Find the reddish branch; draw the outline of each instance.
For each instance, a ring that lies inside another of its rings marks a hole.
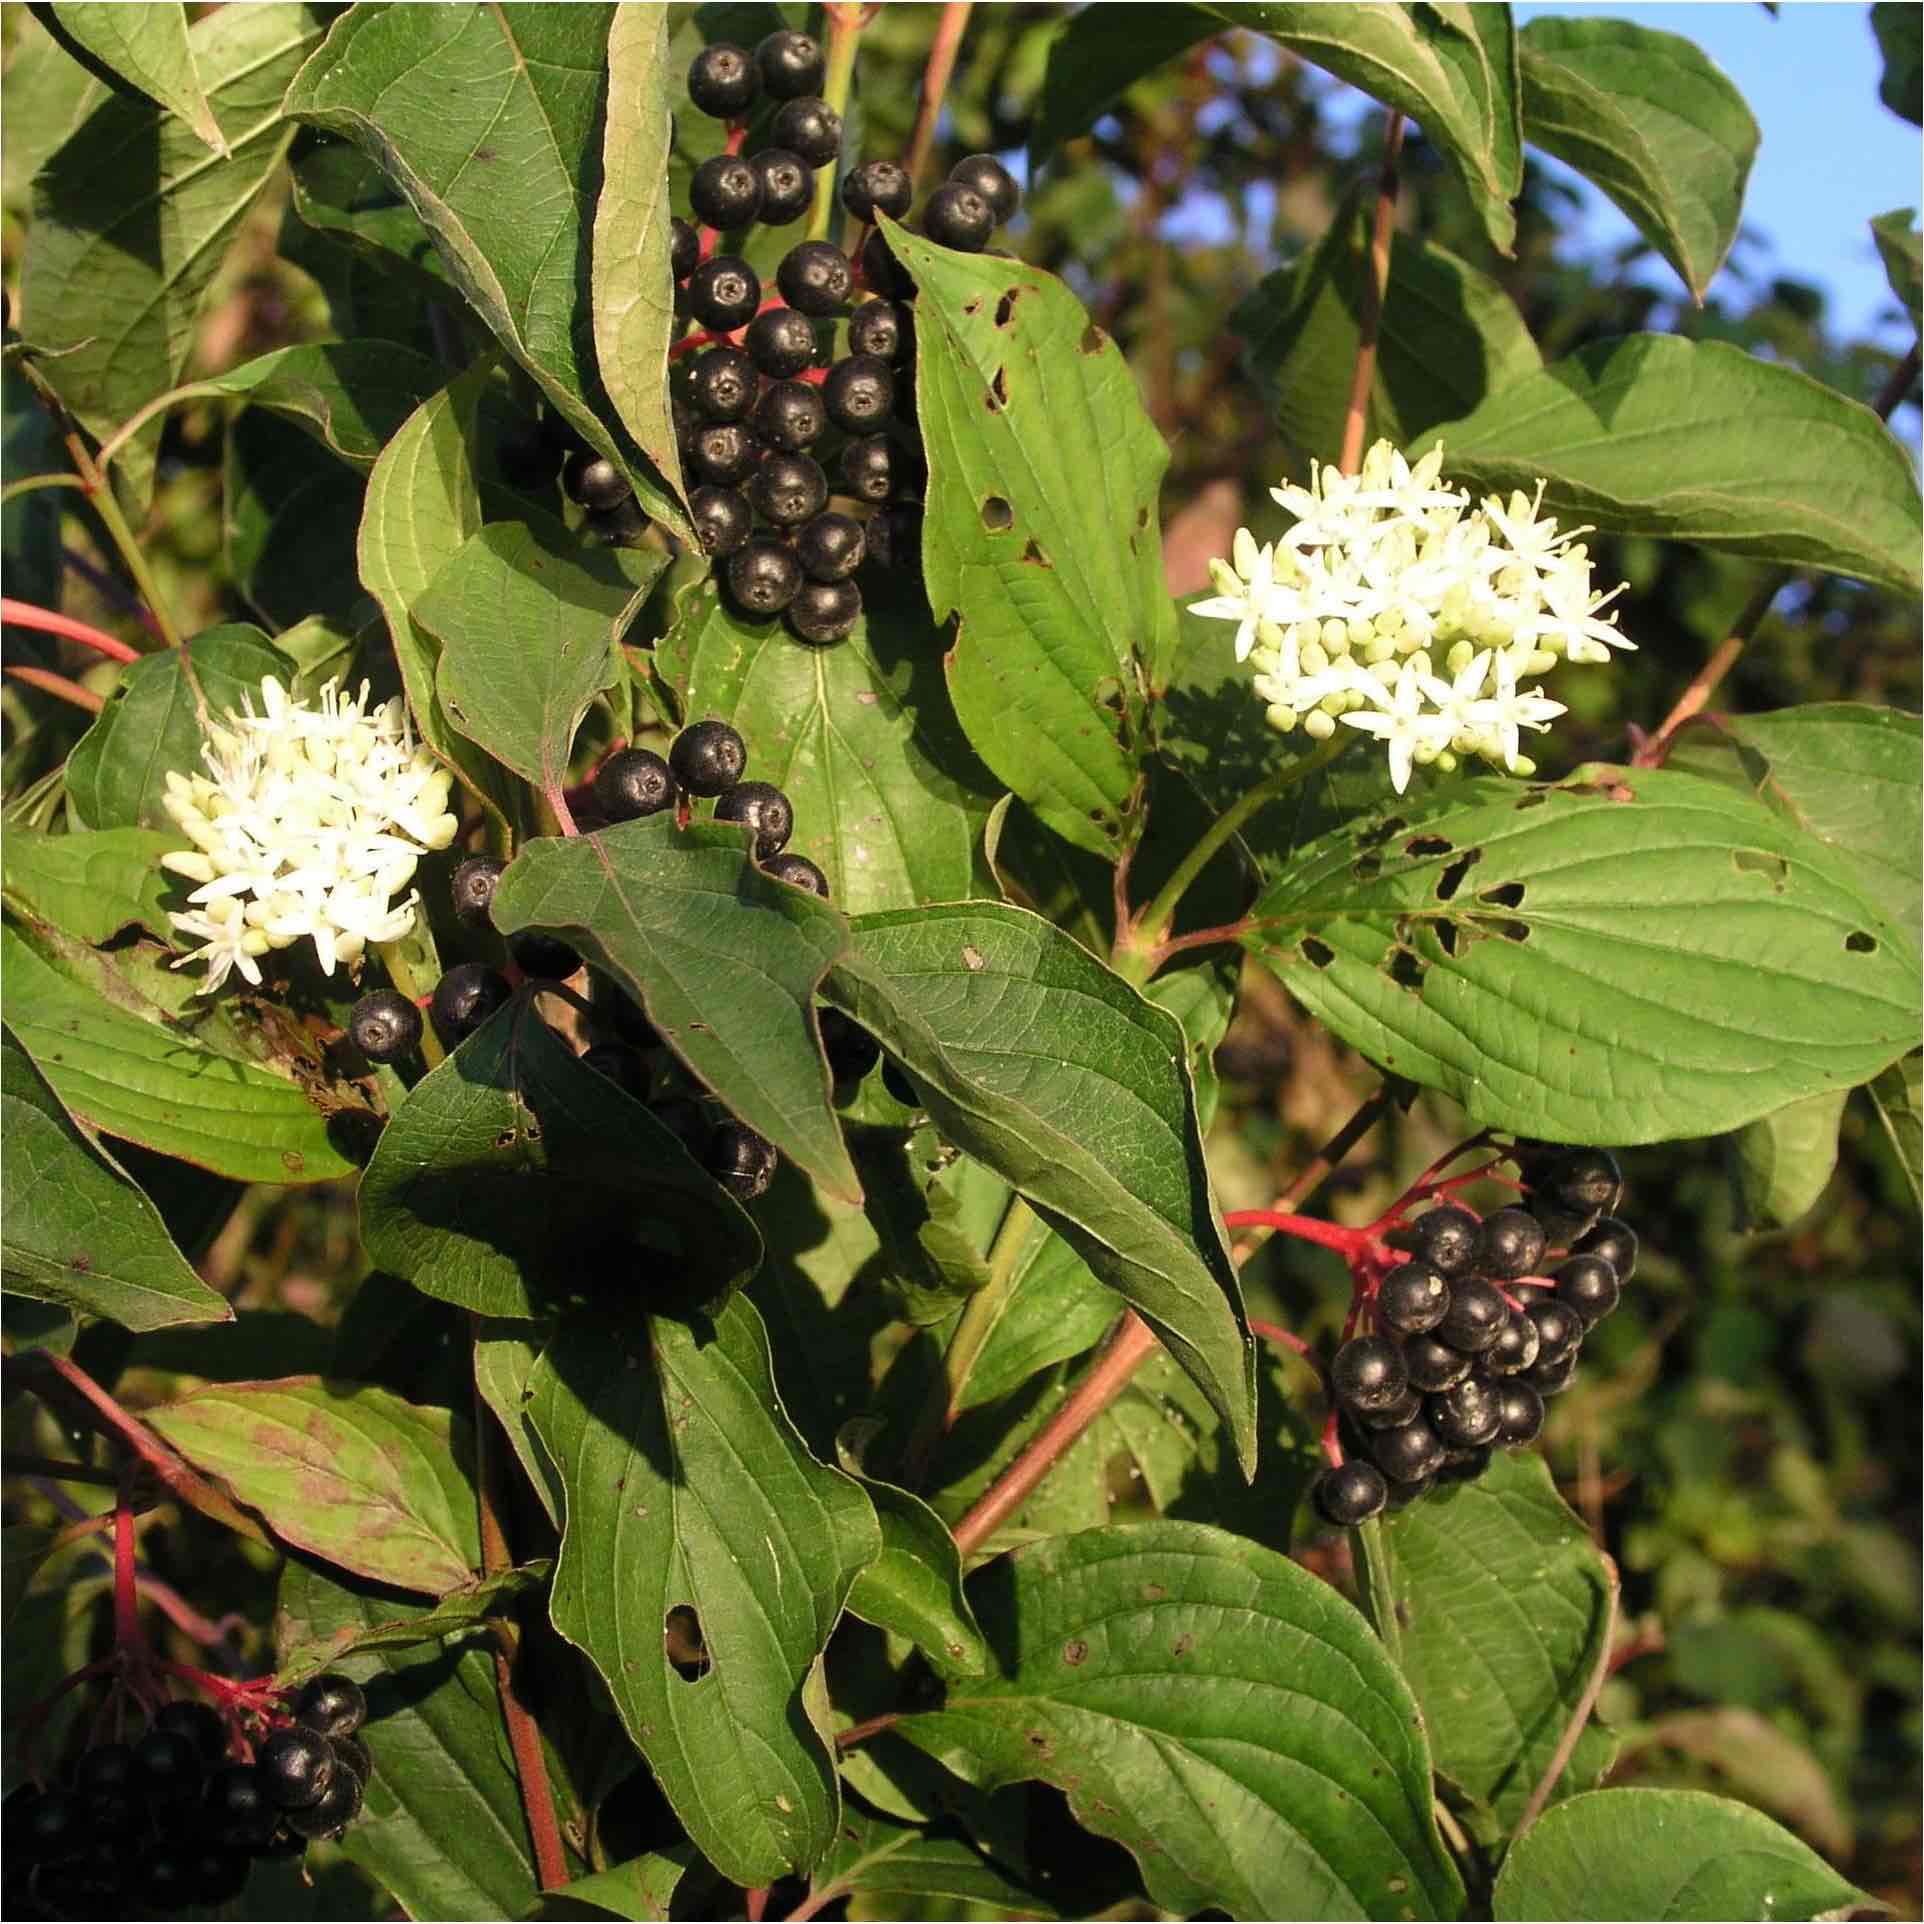
[[[1404,115],[1391,109],[1387,116],[1371,247],[1370,272],[1365,286],[1359,340],[1339,462],[1341,473],[1353,476],[1360,464],[1370,396],[1376,373],[1378,343],[1389,274],[1395,206],[1398,192],[1398,167],[1405,126]]]
[[[77,619],[11,598],[0,597],[0,619],[15,625],[44,632],[77,642],[117,661],[129,662],[139,659],[138,651],[119,639]]]

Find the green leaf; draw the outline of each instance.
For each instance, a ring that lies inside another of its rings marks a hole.
[[[222,1297],[201,1280],[175,1246],[155,1205],[109,1156],[81,1132],[10,1030],[0,1031],[0,1110],[4,1115],[4,1245],[0,1245],[0,1267],[7,1288],[136,1329],[231,1320],[233,1312]]]
[[[945,1670],[976,1678],[987,1673],[989,1655],[964,1591],[961,1555],[946,1525],[922,1499],[892,1484],[864,1476],[861,1483],[874,1508],[881,1530],[881,1554],[857,1576],[847,1602],[852,1614],[915,1643]],[[855,1474],[855,1466],[845,1461],[843,1467]]]
[[[695,821],[682,830],[665,814],[573,839],[539,838],[525,844],[496,889],[491,916],[504,935],[533,926],[561,933],[592,961],[614,974],[640,1002],[668,1045],[742,1121],[763,1134],[837,1196],[855,1200],[860,1191],[829,1101],[828,1077],[814,1034],[810,1005],[824,973],[847,946],[842,918],[814,895],[766,877],[746,858],[746,832],[730,824]]]
[[[1663,1921],[1760,1917],[1791,1920],[1855,1915],[1884,1908],[1829,1867],[1815,1853],[1771,1820],[1739,1803],[1695,1791],[1621,1788],[1584,1793],[1549,1810],[1507,1855],[1494,1890],[1494,1915],[1501,1924],[1620,1917]]]
[[[1523,172],[1518,51],[1509,9],[1465,6],[1410,7],[1336,3],[1282,4],[1237,2],[1207,9],[1228,24],[1265,31],[1300,56],[1415,120],[1461,182],[1492,246],[1509,255],[1516,225],[1511,204],[1522,190]]]
[[[1060,931],[1027,912],[997,904],[965,903],[858,918],[853,956],[830,974],[824,991],[906,1064],[943,1135],[1021,1190],[1094,1271],[1138,1310],[1224,1416],[1246,1468],[1253,1462],[1253,1365],[1238,1289],[1213,1205],[1180,1026]]]
[[[30,208],[32,180],[51,155],[108,95],[107,90],[27,8],[15,14],[5,76],[8,94],[7,139],[0,154],[0,185],[8,211],[25,214]]]
[[[343,1659],[357,1653],[406,1649],[461,1638],[483,1631],[491,1617],[511,1615],[517,1600],[543,1585],[552,1567],[545,1559],[465,1583],[448,1592],[427,1612],[411,1612],[397,1608],[386,1620],[349,1622],[296,1644],[281,1644],[277,1650],[276,1679],[283,1685],[296,1685],[317,1674],[337,1668]]]
[[[566,1522],[550,1606],[555,1627],[595,1662],[627,1727],[696,1846],[731,1880],[753,1886],[816,1863],[832,1842],[839,1807],[833,1758],[803,1690],[858,1574],[882,1547],[872,1508],[856,1482],[810,1458],[775,1397],[765,1333],[751,1305],[737,1296],[700,1333],[669,1317],[620,1313],[569,1319],[534,1369],[529,1414],[566,1487]]]
[[[1039,1776],[1065,1790],[1078,1823],[1131,1849],[1154,1905],[1183,1914],[1214,1906],[1240,1917],[1456,1917],[1463,1890],[1434,1830],[1430,1759],[1415,1701],[1363,1619],[1331,1588],[1279,1554],[1207,1526],[1167,1522],[1091,1530],[1034,1544],[977,1571],[969,1590],[1003,1666],[983,1682],[952,1682],[942,1710],[904,1718],[895,1729],[981,1789]]]
[[[1137,10],[1126,33],[1117,33],[1115,19],[1087,8],[1068,18],[1049,46],[1040,100],[1030,133],[1028,155],[1031,172],[1038,171],[1062,143],[1087,131],[1114,100],[1192,45],[1223,32],[1223,22],[1202,5],[1162,4]]]
[[[1098,1343],[1126,1306],[1122,1296],[1102,1281],[1063,1236],[1053,1233],[1032,1239],[1018,1263],[1007,1305],[971,1371],[958,1406],[965,1411],[1012,1394],[1039,1371],[1085,1352]]]
[[[1721,784],[1669,771],[1599,770],[1599,788],[1528,788],[1478,778],[1324,836],[1289,859],[1255,908],[1246,943],[1312,1013],[1386,1070],[1456,1097],[1479,1124],[1562,1141],[1633,1143],[1731,1130],[1798,1097],[1851,1085],[1880,1069],[1917,1034],[1918,986],[1908,934],[1823,844]]]
[[[602,186],[595,206],[592,243],[593,319],[596,351],[611,402],[629,433],[668,484],[679,493],[682,483],[667,387],[667,347],[675,329],[674,288],[669,259],[670,225],[668,154],[671,134],[667,12],[659,8],[615,7],[607,36],[607,112],[602,138]]]
[[[351,7],[287,89],[286,113],[348,138],[379,162],[432,236],[457,287],[573,427],[600,452],[627,466],[646,510],[681,535],[689,532],[671,484],[605,424],[613,411],[596,365],[585,251],[600,179],[610,6],[508,4],[484,8]]]
[[[441,709],[455,728],[526,779],[553,791],[563,787],[576,729],[591,700],[623,673],[616,645],[667,560],[658,552],[587,546],[555,519],[543,517],[481,528],[447,559],[412,606],[413,617],[442,643],[435,685]]]
[[[10,596],[48,609],[60,607],[65,569],[62,539],[62,490],[42,489],[20,494],[0,505],[0,570],[4,570]],[[0,466],[10,485],[34,476],[68,472],[71,466],[55,413],[41,402],[22,371],[10,362],[0,369]],[[9,658],[22,662],[51,661],[50,637],[9,624],[4,631]],[[18,57],[8,70],[9,92],[20,86]]]
[[[10,922],[0,936],[7,986],[7,1021],[67,1109],[84,1124],[239,1180],[278,1183],[327,1181],[350,1172],[355,1165],[333,1142],[327,1117],[296,1083],[200,1039],[196,1019],[178,1020],[126,990],[123,1003],[105,1000],[97,987],[62,968]]]
[[[367,1689],[372,1766],[363,1812],[346,1831],[342,1846],[350,1858],[374,1877],[407,1916],[421,1920],[525,1917],[539,1894],[519,1785],[505,1735],[493,1653],[474,1644],[432,1652],[368,1651],[342,1658],[337,1666]],[[280,1647],[299,1648],[371,1628],[396,1614],[394,1598],[341,1586],[294,1557],[283,1566],[276,1629]]]
[[[1580,1521],[1556,1495],[1545,1461],[1533,1454],[1499,1452],[1483,1475],[1384,1517],[1376,1530],[1362,1532],[1374,1620],[1423,1711],[1437,1771],[1494,1812],[1505,1833],[1516,1823],[1546,1769],[1601,1657],[1610,1629],[1611,1575]],[[1558,1795],[1592,1787],[1612,1761],[1614,1742],[1592,1726],[1559,1781]]]
[[[147,655],[126,667],[119,684],[69,759],[67,770],[68,807],[82,827],[94,829],[157,828],[177,837],[175,846],[187,845],[162,805],[167,771],[200,772],[204,737],[199,701],[182,665],[186,658],[212,721],[250,701],[258,705],[262,678],[291,679],[292,665],[257,628],[232,623],[204,631],[179,649]]]
[[[333,1565],[395,1588],[436,1596],[470,1585],[480,1560],[473,1486],[457,1460],[468,1457],[467,1426],[444,1409],[412,1405],[380,1388],[358,1384],[333,1387],[317,1378],[292,1377],[276,1381],[219,1385],[143,1413],[147,1422],[199,1467],[220,1478],[238,1501],[257,1511],[284,1541]]]
[[[136,923],[164,940],[172,931],[160,899],[171,880],[159,867],[161,855],[180,848],[186,839],[179,831],[130,827],[61,835],[43,833],[21,824],[9,824],[0,853],[0,883],[11,905],[83,942],[102,943]]]
[[[22,303],[44,374],[85,427],[100,439],[152,397],[177,385],[189,358],[202,301],[248,211],[281,160],[291,131],[280,112],[282,95],[301,60],[321,37],[321,23],[307,6],[268,3],[205,18],[189,31],[193,61],[230,153],[217,159],[190,125],[148,100],[105,96],[38,174],[22,272]],[[145,498],[157,426],[125,450],[120,470],[138,498]],[[88,13],[121,14],[121,8],[97,7]]]
[[[1745,1227],[1769,1229],[1788,1226],[1807,1213],[1821,1197],[1837,1164],[1839,1128],[1849,1091],[1841,1089],[1812,1095],[1751,1122],[1733,1138],[1737,1191]]]
[[[289,159],[290,206],[296,220],[351,256],[364,272],[395,282],[404,298],[417,306],[426,299],[452,304],[456,296],[440,254],[413,209],[372,159],[351,143],[311,131],[298,138]],[[284,227],[281,252],[293,258],[305,250],[300,240],[289,246],[292,231]]]
[[[959,1914],[972,1915],[979,1906],[1003,1917],[1048,1918],[1061,1915],[1053,1906],[1017,1882],[961,1835],[937,1833],[865,1810],[849,1809],[837,1833],[835,1847],[811,1879],[810,1901],[819,1910],[844,1896],[859,1895],[886,1915],[928,1916],[935,1908],[922,1901],[931,1898],[968,1909]]]
[[[1870,10],[1871,23],[1885,64],[1878,95],[1883,105],[1918,126],[1924,111],[1924,35],[1916,8],[1900,0],[1877,0]]]
[[[1051,274],[992,257],[957,255],[885,222],[892,246],[924,292],[916,360],[917,409],[930,469],[922,570],[937,617],[961,618],[946,666],[955,711],[982,761],[1053,828],[1080,847],[1108,856],[1129,840],[1146,687],[1162,670],[1174,638],[1174,617],[1164,588],[1157,493],[1169,453],[1146,413],[1127,362],[1067,288]]]
[[[1541,356],[1513,300],[1501,285],[1444,248],[1410,234],[1392,236],[1390,269],[1364,436],[1367,445],[1382,437],[1404,447],[1435,427],[1470,414],[1482,402],[1542,368]],[[1243,339],[1245,367],[1266,392],[1276,424],[1301,455],[1334,463],[1340,452],[1371,264],[1368,229],[1373,213],[1358,206],[1332,223],[1321,242],[1291,265],[1267,276],[1230,314],[1228,326]]]
[[[1919,1089],[1924,1080],[1924,1059],[1915,1050],[1885,1070],[1868,1085],[1870,1097],[1888,1133],[1915,1202],[1924,1199],[1924,1102]]]
[[[1870,226],[1892,293],[1906,309],[1914,332],[1920,330],[1920,298],[1924,291],[1924,248],[1916,227],[1917,210],[1905,208],[1872,219]]]
[[[1736,236],[1760,130],[1740,91],[1693,42],[1623,18],[1531,19],[1520,36],[1524,137],[1596,183],[1677,273],[1699,304]]]
[[[678,1302],[708,1302],[746,1278],[759,1261],[759,1238],[744,1213],[644,1106],[581,1062],[549,1029],[532,1001],[522,998],[496,1015],[417,1084],[384,1132],[361,1180],[361,1233],[370,1260],[433,1296],[490,1317],[541,1316],[561,1301],[604,1288],[674,1289]]]
[[[1532,491],[1545,478],[1545,509],[1566,524],[1584,522],[1614,533],[1651,535],[1772,562],[1849,575],[1912,597],[1918,593],[1918,485],[1903,449],[1872,411],[1790,367],[1766,361],[1727,343],[1642,334],[1593,344],[1502,391],[1444,432],[1446,475],[1478,492]],[[1409,450],[1414,460],[1434,437]]]
[[[927,1123],[906,1133],[893,1128],[864,1128],[851,1132],[851,1147],[864,1191],[864,1206],[880,1240],[887,1271],[887,1287],[905,1320],[922,1327],[941,1323],[964,1298],[988,1285],[991,1271],[982,1252],[986,1238],[973,1235],[963,1219],[962,1183],[977,1175],[995,1184],[1004,1207],[1010,1195],[1006,1185],[957,1152]]]
[[[505,820],[506,775],[496,763],[452,725],[435,690],[440,644],[412,611],[442,568],[483,525],[481,446],[497,437],[504,422],[490,405],[486,370],[477,367],[424,403],[386,446],[368,480],[358,538],[359,574],[386,619],[414,723],[426,747],[448,765],[498,820]]]
[[[887,581],[863,584],[865,609],[849,639],[833,648],[799,648],[778,624],[746,622],[734,613],[711,581],[684,597],[676,627],[657,650],[657,663],[674,679],[687,719],[726,719],[752,744],[752,775],[780,786],[795,805],[796,833],[789,846],[818,864],[830,881],[831,899],[851,913],[963,898],[977,892],[981,828],[996,785],[958,731],[941,672],[942,639],[919,595]]]
[[[245,410],[227,424],[222,481],[222,530],[228,574],[269,629],[278,631],[315,615],[344,628],[357,628],[372,611],[354,572],[356,531],[364,509],[365,489],[359,474],[328,454],[314,438],[288,421],[265,411]]]
[[[488,1320],[477,1325],[473,1349],[473,1369],[476,1392],[495,1414],[533,1490],[554,1524],[560,1523],[562,1494],[558,1474],[540,1444],[526,1413],[529,1381],[547,1333],[521,1322]]]
[[[230,149],[203,89],[183,5],[166,3],[131,7],[80,0],[57,0],[48,10],[60,30],[121,79],[185,121],[200,141],[224,158]]]
[[[532,1916],[543,1919],[575,1918],[583,1906],[640,1924],[667,1924],[673,1897],[694,1856],[693,1847],[684,1843],[637,1857],[603,1871],[573,1880],[560,1890],[549,1893]]]

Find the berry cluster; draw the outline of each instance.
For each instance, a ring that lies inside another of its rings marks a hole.
[[[1335,1407],[1330,1466],[1316,1481],[1312,1500],[1325,1520],[1344,1527],[1412,1501],[1437,1482],[1475,1478],[1497,1447],[1513,1448],[1536,1439],[1545,1421],[1545,1399],[1570,1387],[1587,1329],[1613,1311],[1638,1256],[1636,1232],[1615,1215],[1624,1188],[1618,1166],[1606,1150],[1518,1150],[1528,1205],[1504,1207],[1481,1219],[1455,1202],[1443,1202],[1390,1232],[1385,1241],[1405,1259],[1376,1269],[1364,1289],[1358,1312],[1376,1327],[1347,1337],[1330,1361],[1329,1384]]]
[[[750,51],[729,43],[709,44],[691,65],[687,85],[695,108],[732,124],[727,151],[699,164],[690,183],[690,220],[673,220],[671,253],[679,307],[700,328],[670,349],[679,371],[672,402],[680,457],[695,486],[688,500],[701,545],[719,563],[732,605],[751,620],[784,616],[791,634],[815,646],[846,638],[862,613],[858,568],[913,560],[919,548],[919,507],[926,471],[913,421],[913,288],[877,231],[856,258],[824,239],[802,240],[782,257],[769,295],[736,240],[753,223],[782,227],[802,217],[815,200],[815,171],[841,162],[842,119],[817,93],[825,67],[819,43],[803,33],[778,30]],[[922,230],[941,245],[980,251],[1020,204],[1015,181],[992,155],[963,161],[923,206]],[[877,159],[852,167],[841,181],[841,204],[857,225],[910,213],[914,185],[905,167]],[[608,463],[586,463],[568,481],[577,502],[597,508],[620,478]],[[779,103],[767,127],[768,144],[746,153],[747,116],[762,99]],[[590,481],[605,485],[592,501],[580,490]]]
[[[163,1702],[137,1740],[97,1743],[81,1753],[57,1779],[16,1790],[4,1805],[5,1880],[9,1915],[78,1918],[179,1914],[183,1910],[227,1904],[242,1894],[254,1859],[298,1855],[310,1840],[338,1837],[361,1810],[372,1759],[358,1732],[366,1716],[366,1696],[351,1679],[333,1674],[316,1677],[297,1693],[289,1714],[269,1692],[250,1713],[264,1732],[251,1746],[235,1718],[193,1699]]]

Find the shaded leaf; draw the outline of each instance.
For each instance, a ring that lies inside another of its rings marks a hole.
[[[290,421],[264,411],[245,410],[228,424],[225,439],[221,507],[226,564],[236,585],[267,627],[277,632],[315,615],[343,628],[357,628],[372,611],[354,572],[356,531],[364,509],[364,484],[358,472],[330,455],[315,439]]]
[[[696,1855],[692,1846],[682,1842],[574,1880],[560,1890],[548,1893],[530,1916],[540,1919],[574,1918],[589,1910],[645,1924],[666,1924],[676,1888]]]
[[[933,1898],[1018,1918],[1049,1918],[1060,1915],[1052,1905],[1017,1882],[960,1833],[908,1825],[870,1811],[850,1809],[838,1831],[834,1848],[811,1879],[810,1901],[822,1909],[842,1896],[855,1895],[886,1907],[889,1914],[926,1915],[932,1907],[917,1901]]]
[[[1849,1091],[1841,1089],[1812,1095],[1751,1122],[1732,1141],[1742,1219],[1747,1228],[1785,1227],[1807,1213],[1822,1196],[1837,1162],[1838,1132]]]
[[[1868,1085],[1871,1099],[1888,1133],[1911,1190],[1914,1202],[1924,1195],[1924,1100],[1920,1100],[1920,1083],[1924,1080],[1923,1059],[1915,1050],[1880,1074]]]
[[[225,158],[229,146],[201,85],[184,5],[163,3],[131,7],[81,0],[56,0],[46,10],[61,31],[119,78],[181,118],[207,147]]]
[[[408,300],[451,299],[455,294],[439,252],[413,209],[372,159],[351,143],[309,131],[296,141],[288,166],[293,215],[351,253],[371,271],[400,282]]]
[[[1885,64],[1878,93],[1882,104],[1914,125],[1920,124],[1924,104],[1924,23],[1920,22],[1917,9],[1899,0],[1877,0],[1870,10],[1870,19]]]
[[[1195,43],[1224,32],[1224,23],[1209,9],[1197,5],[1163,4],[1137,10],[1128,33],[1116,33],[1114,20],[1087,8],[1069,17],[1050,44],[1040,99],[1029,135],[1028,157],[1031,171],[1039,169],[1062,143],[1087,131],[1113,101]]]
[[[913,1641],[943,1668],[972,1677],[986,1674],[989,1656],[964,1591],[961,1555],[946,1525],[920,1497],[885,1481],[863,1476],[860,1483],[874,1508],[881,1531],[881,1553],[860,1572],[848,1597],[848,1609],[866,1622]],[[855,1475],[855,1466],[845,1461],[843,1467]]]
[[[42,833],[23,824],[9,824],[0,851],[4,891],[10,902],[32,917],[84,942],[102,943],[135,923],[165,940],[172,935],[160,898],[171,884],[159,865],[161,856],[182,846],[186,838],[176,829],[119,828],[61,835]]]
[[[412,1405],[379,1388],[292,1377],[277,1381],[219,1385],[144,1413],[146,1421],[194,1463],[222,1480],[238,1501],[257,1511],[283,1540],[328,1562],[380,1583],[434,1597],[470,1585],[479,1559],[473,1486],[456,1459],[467,1454],[466,1426],[444,1409]]]
[[[1920,242],[1914,209],[1900,209],[1871,220],[1870,226],[1892,293],[1905,308],[1915,332],[1920,328],[1920,299],[1924,287],[1924,243]]]
[[[329,1632],[277,1648],[276,1679],[283,1685],[296,1685],[314,1675],[337,1668],[342,1659],[357,1653],[406,1649],[481,1632],[490,1617],[510,1614],[517,1600],[546,1581],[551,1566],[545,1559],[463,1584],[443,1595],[431,1610],[412,1614],[399,1610],[382,1622],[344,1622]]]

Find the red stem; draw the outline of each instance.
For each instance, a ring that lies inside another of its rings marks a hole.
[[[124,1484],[116,1502],[114,1525],[114,1606],[116,1643],[124,1652],[144,1652],[145,1642],[139,1620],[134,1515]]]
[[[0,667],[0,674],[37,688],[70,704],[97,715],[105,706],[104,697],[59,674],[28,665],[10,663]]]
[[[139,659],[139,653],[127,644],[85,622],[11,598],[0,597],[0,620],[78,642],[114,660],[129,663]]]
[[[1320,1370],[1320,1365],[1311,1346],[1292,1332],[1279,1325],[1250,1318],[1249,1329],[1258,1337],[1287,1348]]]

